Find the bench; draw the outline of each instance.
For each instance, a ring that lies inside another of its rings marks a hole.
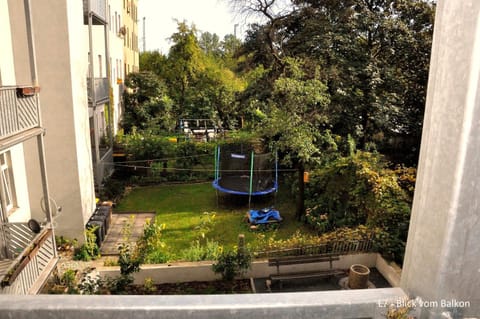
[[[269,266],[275,266],[277,270],[276,274],[270,275],[271,282],[279,282],[281,289],[282,285],[282,281],[313,278],[324,278],[337,275],[341,275],[346,272],[342,270],[333,268],[333,261],[339,260],[340,258],[338,254],[318,254],[316,255],[290,256],[271,258],[267,261]],[[312,263],[320,263],[322,262],[329,262],[329,269],[325,270],[288,273],[281,273],[280,268],[281,266]]]

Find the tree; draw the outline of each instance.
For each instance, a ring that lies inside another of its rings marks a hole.
[[[178,22],[178,32],[174,33],[170,38],[173,43],[170,49],[167,60],[168,71],[166,73],[166,81],[169,85],[169,89],[170,94],[178,104],[177,107],[180,116],[192,116],[195,107],[192,103],[190,96],[193,94],[192,85],[198,81],[198,75],[205,70],[203,53],[199,45],[196,35],[196,29],[193,24],[190,28],[185,22]]]
[[[157,51],[146,51],[140,53],[139,60],[139,64],[140,70],[145,71],[149,71],[155,74],[161,78],[163,78],[167,71],[167,67],[166,63],[167,61],[167,57],[161,53]]]
[[[320,155],[320,150],[317,145],[317,140],[322,134],[321,127],[327,124],[326,109],[329,103],[329,97],[325,85],[318,79],[318,75],[309,79],[303,69],[304,63],[298,59],[287,58],[283,62],[286,66],[283,75],[275,81],[273,93],[269,103],[270,112],[258,127],[260,134],[267,138],[278,151],[282,153],[284,163],[290,163],[298,168],[299,195],[297,205],[297,215],[299,219],[304,212],[304,186],[303,177],[305,165],[315,163]]]
[[[297,9],[292,1],[286,0],[229,0],[231,7],[242,15],[247,16],[254,15],[263,19],[265,22],[262,28],[256,29],[262,31],[261,38],[265,39],[265,43],[268,47],[270,53],[277,63],[282,64],[283,50],[283,42],[282,33],[278,32],[281,28],[284,20]]]
[[[334,122],[334,131],[343,135],[349,133],[359,140],[362,148],[373,142],[386,149],[386,141],[399,138],[407,145],[408,153],[418,148],[423,118],[431,43],[433,29],[434,5],[429,1],[399,0],[324,0],[320,1],[306,0],[296,0],[297,5],[303,9],[290,16],[284,32],[290,35],[284,48],[290,54],[303,56],[320,64],[332,98],[332,107],[338,115]]]
[[[329,115],[333,132],[343,136],[352,135],[364,149],[373,144],[391,154],[400,152],[405,155],[398,161],[416,161],[423,117],[434,16],[434,4],[427,0],[296,0],[289,1],[270,0],[245,0],[236,2],[237,11],[262,14],[266,22],[262,25],[253,25],[248,33],[242,52],[254,65],[260,63],[272,70],[269,75],[271,84],[283,70],[283,57],[298,57],[304,60],[307,72],[315,72],[316,66],[320,66],[322,80],[326,83],[331,99]],[[243,65],[251,68],[251,64]]]
[[[143,68],[154,73],[163,84],[170,99],[171,108],[169,112],[170,118],[174,121],[180,118],[206,118],[214,120],[225,127],[230,127],[236,125],[238,113],[238,103],[235,99],[237,93],[243,90],[245,86],[244,81],[235,74],[232,70],[235,64],[233,55],[233,51],[228,51],[228,67],[223,49],[223,44],[215,34],[205,33],[200,35],[200,41],[197,37],[198,33],[194,25],[189,26],[184,22],[178,22],[178,31],[171,36],[173,44],[167,57],[157,52],[143,52],[140,56]],[[235,45],[235,40],[227,37],[228,45]]]
[[[163,130],[171,131],[175,126],[175,120],[172,115],[172,102],[167,93],[166,87],[158,77],[151,72],[142,72],[129,74],[125,80],[125,84],[127,88],[124,93],[125,111],[124,117],[122,121],[122,126],[126,134],[130,133],[135,126],[138,129],[152,129],[156,131]]]
[[[213,34],[209,32],[204,32],[200,34],[199,45],[200,47],[207,56],[210,56],[218,58],[221,56],[222,52],[221,44],[220,39],[217,34]]]

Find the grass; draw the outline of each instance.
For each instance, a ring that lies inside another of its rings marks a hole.
[[[209,240],[217,241],[226,248],[231,248],[237,244],[239,234],[244,234],[247,244],[255,245],[259,232],[250,230],[249,226],[245,221],[245,215],[248,210],[248,198],[228,197],[220,196],[221,202],[218,206],[216,194],[210,183],[199,183],[197,184],[183,184],[136,188],[121,201],[115,211],[156,211],[156,222],[166,225],[162,238],[166,245],[168,252],[178,256],[181,251],[191,246],[192,242],[202,239],[202,231]],[[268,237],[274,235],[278,239],[288,238],[299,229],[306,233],[310,231],[301,223],[294,219],[295,202],[286,191],[276,194],[275,205],[284,219],[277,230],[260,232]],[[254,202],[251,207],[259,209],[273,204],[274,199],[270,198],[260,202]],[[207,222],[215,211],[214,223]],[[199,229],[203,225],[207,227]]]

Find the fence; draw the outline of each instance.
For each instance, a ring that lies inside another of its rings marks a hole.
[[[373,245],[373,239],[365,239],[363,240],[354,240],[336,241],[318,245],[307,245],[293,248],[269,250],[253,252],[254,258],[265,258],[285,256],[299,256],[321,254],[331,253],[332,254],[344,254],[366,252],[371,252],[374,250]]]

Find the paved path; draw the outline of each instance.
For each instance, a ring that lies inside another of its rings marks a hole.
[[[145,223],[146,223],[147,219],[152,219],[155,217],[155,213],[151,212],[142,212],[138,213],[113,213],[111,223],[107,234],[100,248],[100,252],[102,256],[118,255],[118,246],[122,243],[127,242],[124,234],[125,225],[132,225],[129,227],[130,237],[128,242],[134,243],[142,236]]]

